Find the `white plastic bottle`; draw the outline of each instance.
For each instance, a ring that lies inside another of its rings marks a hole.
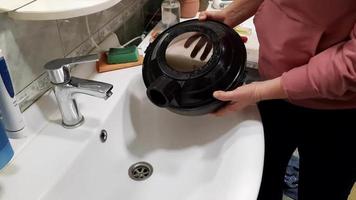
[[[168,28],[171,26],[180,22],[180,2],[177,0],[164,0],[161,5],[162,19],[162,24],[166,27],[164,28]]]
[[[21,132],[25,125],[23,117],[18,104],[15,97],[15,93],[13,87],[9,71],[4,57],[0,48],[0,110],[3,124],[10,138],[19,138],[25,136]]]

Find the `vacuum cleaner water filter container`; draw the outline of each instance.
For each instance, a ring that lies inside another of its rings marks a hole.
[[[232,90],[243,84],[245,76],[246,49],[239,35],[231,28],[222,23],[214,21],[208,21],[190,20],[175,25],[164,31],[148,46],[144,60],[143,67],[143,79],[147,89],[147,95],[151,102],[157,106],[166,108],[176,113],[184,115],[201,115],[216,111],[227,103],[218,100],[213,97],[213,92],[217,90]]]

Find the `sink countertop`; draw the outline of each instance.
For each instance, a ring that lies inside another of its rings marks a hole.
[[[10,140],[15,152],[15,156],[12,160],[5,168],[0,171],[0,200],[17,200],[21,199],[32,200],[40,199],[70,167],[72,163],[93,137],[97,137],[101,129],[102,124],[107,120],[109,114],[120,100],[125,97],[125,90],[131,79],[141,71],[141,66],[119,70],[108,73],[96,74],[94,65],[88,65],[84,67],[78,66],[75,70],[74,75],[83,78],[87,78],[110,83],[114,85],[113,96],[106,101],[84,95],[77,95],[78,106],[85,117],[86,121],[82,126],[75,129],[65,129],[60,124],[61,118],[52,89],[43,95],[39,100],[23,113],[26,124],[24,131],[28,136],[22,139]],[[149,43],[149,37],[146,37],[139,47],[142,50],[146,49]]]

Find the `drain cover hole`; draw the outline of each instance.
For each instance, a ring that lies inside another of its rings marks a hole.
[[[130,178],[136,181],[141,181],[145,180],[151,176],[153,172],[153,166],[146,162],[139,162],[134,164],[129,168],[128,173]]]

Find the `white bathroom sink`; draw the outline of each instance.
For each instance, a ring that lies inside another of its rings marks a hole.
[[[158,108],[151,104],[145,94],[145,88],[141,79],[140,71],[136,72],[125,89],[125,95],[119,100],[110,115],[102,126],[107,132],[107,141],[103,143],[100,139],[99,132],[86,146],[63,175],[41,199],[48,200],[64,199],[69,200],[115,200],[119,199],[132,200],[215,200],[219,199],[230,200],[254,200],[257,196],[262,172],[264,143],[263,138],[263,130],[256,107],[251,107],[235,114],[224,117],[207,116],[191,117],[178,115],[164,109]],[[150,163],[153,168],[153,175],[143,181],[133,181],[128,174],[128,170],[133,163],[144,161]]]
[[[211,115],[190,117],[175,114],[165,109],[154,106],[148,100],[141,76],[141,67],[132,68],[97,74],[94,65],[77,67],[79,73],[72,75],[114,84],[113,95],[106,101],[81,94],[76,97],[79,109],[85,117],[85,123],[76,129],[66,129],[61,126],[61,117],[52,91],[48,92],[24,113],[28,137],[11,141],[15,151],[14,159],[6,168],[0,171],[0,200],[115,200],[119,199],[132,200],[256,200],[262,175],[264,152],[264,140],[262,123],[256,106],[251,106],[241,111],[222,117],[216,117]],[[132,164],[143,161],[152,164],[153,174],[144,181],[135,181],[130,178],[128,170]],[[100,135],[103,128],[107,133],[107,142],[102,142]],[[148,44],[148,36],[140,46],[144,50]]]
[[[25,112],[27,122],[39,120],[41,116],[36,117],[33,112],[37,106],[44,112],[43,118],[47,121],[39,133],[24,140],[25,145],[21,148],[15,145],[15,157],[10,165],[0,172],[0,200],[11,200],[115,200],[119,199],[132,200],[245,200],[256,200],[262,175],[264,148],[263,128],[256,105],[224,117],[218,117],[211,115],[190,117],[178,115],[150,103],[146,95],[141,75],[141,67],[112,72],[94,75],[91,79],[108,82],[114,84],[113,95],[107,101],[83,95],[77,96],[78,106],[86,120],[82,126],[74,129],[66,129],[61,126],[61,118],[52,92],[45,95],[30,109]],[[130,178],[128,171],[131,165],[142,161],[147,162],[153,166],[153,173],[147,180],[135,181]],[[107,131],[107,140],[103,143],[100,138],[102,128]],[[51,115],[45,114],[52,111]]]

